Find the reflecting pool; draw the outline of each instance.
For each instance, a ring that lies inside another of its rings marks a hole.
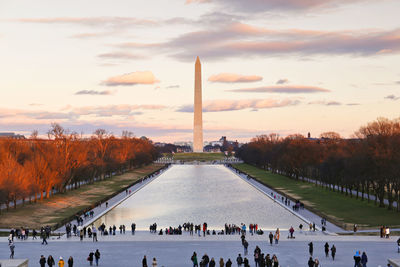
[[[251,223],[256,223],[264,230],[280,228],[287,229],[291,226],[295,227],[304,222],[280,206],[237,176],[224,166],[220,165],[174,165],[164,173],[103,216],[96,223],[97,227],[104,222],[106,226],[114,225],[118,226],[124,224],[129,231],[131,223],[135,222],[138,230],[147,230],[150,224],[157,223],[158,228],[175,227],[186,222],[192,222],[197,225],[207,221],[209,229],[221,230],[225,223],[239,225],[244,222],[247,226]]]

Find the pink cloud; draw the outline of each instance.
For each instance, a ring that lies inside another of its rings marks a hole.
[[[134,72],[121,75],[108,78],[107,80],[103,82],[104,85],[111,86],[119,86],[121,85],[126,86],[130,86],[140,84],[154,84],[159,82],[151,71],[136,71],[138,72]]]
[[[247,109],[265,109],[283,107],[296,105],[300,103],[298,100],[284,99],[285,100],[267,99],[247,99],[242,100],[217,100],[205,101],[203,104],[203,112],[214,112],[231,111]],[[180,112],[193,112],[193,106],[191,105],[181,106],[177,111]]]
[[[229,83],[241,83],[254,82],[261,81],[263,78],[261,76],[251,75],[245,75],[229,73],[221,73],[219,74],[210,76],[208,80],[208,81],[212,82]]]
[[[313,86],[295,85],[275,85],[271,86],[268,86],[252,88],[247,88],[228,90],[226,91],[235,92],[256,93],[287,93],[291,94],[308,93],[330,92],[330,90],[318,87]]]

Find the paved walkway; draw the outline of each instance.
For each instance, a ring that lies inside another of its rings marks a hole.
[[[205,253],[217,260],[221,257],[226,261],[229,257],[234,263],[238,253],[243,254],[243,248],[240,241],[239,235],[233,236],[227,236],[232,240],[226,240],[224,236],[193,237],[193,240],[187,240],[188,235],[178,236],[161,236],[153,235],[147,232],[138,233],[133,238],[130,234],[113,236],[107,241],[101,239],[97,242],[92,242],[87,239],[83,242],[78,242],[76,237],[68,241],[51,239],[48,245],[41,245],[40,242],[24,241],[15,241],[15,258],[28,258],[31,266],[39,266],[38,262],[40,255],[51,255],[57,260],[61,255],[64,259],[70,256],[74,257],[75,266],[90,266],[86,260],[90,251],[100,250],[101,258],[99,266],[120,267],[140,266],[144,254],[150,259],[156,257],[158,261],[158,266],[178,267],[191,266],[190,258],[194,250],[201,257]],[[282,267],[292,267],[307,266],[308,254],[308,244],[311,240],[314,245],[314,256],[319,259],[323,267],[344,266],[353,266],[353,256],[356,250],[365,251],[369,259],[369,266],[386,266],[387,258],[400,258],[395,242],[395,238],[388,239],[381,239],[377,237],[350,237],[322,235],[312,235],[299,234],[295,240],[282,239],[278,245],[270,246],[266,240],[266,236],[248,236],[250,266],[254,266],[253,253],[256,245],[260,247],[263,253],[276,254]],[[331,246],[336,245],[337,253],[335,261],[330,258],[325,258],[324,251],[325,241]],[[6,239],[1,237],[0,248],[0,258],[8,258],[9,251]],[[151,236],[154,240],[143,241],[141,237]],[[123,237],[128,239],[123,241]]]

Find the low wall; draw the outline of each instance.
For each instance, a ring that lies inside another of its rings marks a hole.
[[[388,264],[389,262],[392,266],[393,267],[400,267],[400,259],[388,259]]]
[[[28,267],[28,260],[26,259],[13,259],[1,260],[0,258],[0,267]]]

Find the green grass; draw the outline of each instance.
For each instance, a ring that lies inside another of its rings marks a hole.
[[[387,225],[393,227],[400,227],[400,213],[375,206],[373,202],[368,203],[366,200],[362,201],[337,192],[333,192],[319,186],[317,187],[313,184],[297,181],[281,175],[271,173],[256,167],[246,164],[236,164],[235,167],[252,176],[271,187],[305,203],[306,206],[319,215],[325,216],[331,221],[339,225],[348,229],[352,229],[352,224],[358,224],[359,228],[378,227],[376,226]]]
[[[173,154],[173,159],[177,160],[188,161],[208,161],[221,160],[225,159],[225,155],[222,153],[177,153]]]

